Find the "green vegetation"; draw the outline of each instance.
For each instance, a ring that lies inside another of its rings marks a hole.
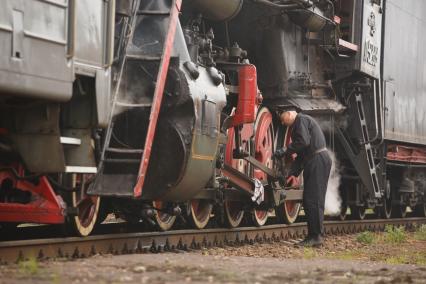
[[[407,238],[405,228],[403,227],[397,227],[389,225],[388,224],[385,228],[385,232],[384,239],[387,243],[398,244],[405,242]]]
[[[426,265],[426,253],[424,252],[418,252],[413,255],[413,256],[415,260],[415,264],[420,265]]]
[[[312,248],[308,247],[304,247],[303,250],[303,257],[306,259],[311,259],[317,256],[316,251]]]
[[[371,244],[375,241],[376,237],[374,233],[369,231],[364,231],[366,232],[359,233],[356,238],[358,242],[365,244]]]
[[[405,264],[409,263],[407,256],[401,255],[397,256],[391,256],[385,259],[385,262],[389,264],[395,264],[393,265],[401,264]]]
[[[426,225],[424,224],[417,228],[417,229],[414,235],[417,240],[426,241]]]
[[[39,265],[36,259],[35,258],[31,258],[28,260],[19,262],[19,266],[20,270],[23,274],[30,275],[34,275],[38,273],[39,271]]]

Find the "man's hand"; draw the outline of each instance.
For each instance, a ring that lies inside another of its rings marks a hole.
[[[289,175],[286,179],[286,185],[289,186],[293,186],[297,184],[298,182],[298,178],[296,176],[292,175],[290,177]]]
[[[274,156],[275,159],[279,159],[285,156],[286,155],[286,151],[287,151],[286,147],[282,147],[284,148],[281,148],[275,151]]]

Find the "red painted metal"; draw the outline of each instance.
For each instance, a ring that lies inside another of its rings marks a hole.
[[[225,151],[225,164],[237,170],[242,173],[249,174],[249,166],[248,162],[242,159],[233,159],[233,152],[237,147],[235,144],[235,128],[229,128],[228,131],[228,138]],[[234,201],[225,201],[225,210],[228,218],[232,220],[234,227],[238,225],[241,221],[241,219],[244,214],[244,205],[242,202]],[[241,139],[241,143],[239,147],[248,152],[250,149],[249,141],[254,132],[253,124],[244,124],[239,131]],[[229,177],[232,175],[232,171],[228,172],[224,171],[222,174]],[[249,188],[253,185],[244,184],[246,185],[240,184],[240,186],[244,186],[248,192]]]
[[[257,82],[257,76],[256,67],[253,65],[245,65],[240,67],[238,72],[239,80],[239,87],[238,102],[235,114],[233,117],[232,124],[234,126],[241,125],[245,123],[253,123],[256,118],[256,104],[258,91]]]
[[[274,139],[273,120],[272,115],[266,108],[262,108],[258,115],[255,132],[255,158],[260,162],[270,168],[273,168],[272,159],[274,148]],[[267,174],[256,167],[254,170],[254,177],[262,181],[267,181]]]
[[[255,127],[255,158],[260,162],[269,168],[273,168],[273,163],[272,158],[274,150],[274,137],[273,118],[271,112],[266,108],[261,108],[257,116]],[[268,210],[259,210],[255,209],[254,213],[262,226],[268,217]],[[259,179],[263,182],[267,181],[267,174],[258,168],[254,168],[253,174],[255,178]]]
[[[341,18],[338,16],[334,16],[334,22],[337,24],[341,24]]]
[[[283,203],[289,215],[295,216],[295,214],[298,214],[297,206],[301,203],[297,201],[287,200]],[[284,138],[284,145],[287,147],[292,141],[291,136],[293,128],[294,127],[289,127],[286,134]],[[300,177],[290,178],[292,179],[287,181],[291,183],[286,186],[297,187],[301,185],[301,177],[299,176]],[[297,158],[297,154],[292,154],[291,156],[287,156],[285,162],[285,163],[289,168],[293,162]]]
[[[248,165],[248,162],[241,159],[233,159],[233,150],[237,148],[235,144],[235,129],[231,127],[228,131],[228,136],[227,143],[225,151],[225,164],[229,165],[243,173],[246,171],[244,165]],[[240,132],[241,141],[241,145],[237,145],[246,151],[249,151],[249,141],[254,132],[254,128],[252,124],[245,124],[239,132]]]
[[[176,28],[181,5],[181,0],[175,0],[171,9],[169,26],[164,46],[163,53],[158,74],[157,73],[156,86],[154,93],[150,116],[150,119],[147,133],[141,163],[139,169],[137,182],[134,188],[134,197],[139,197],[142,195],[142,191],[148,167],[155,133],[160,109],[161,107],[165,83],[166,81],[175,35]]]
[[[426,163],[426,148],[414,147],[409,146],[393,145],[389,145],[388,147],[387,158],[388,160],[412,163]]]
[[[37,184],[24,180],[19,180],[10,172],[4,171],[0,173],[0,184],[3,184],[4,181],[8,179],[14,184],[12,188],[31,192],[31,200],[28,204],[1,202],[0,205],[0,222],[29,223],[38,223],[55,224],[64,223],[65,205],[60,196],[56,195],[46,177],[40,177]],[[24,170],[20,167],[17,174],[22,175]]]

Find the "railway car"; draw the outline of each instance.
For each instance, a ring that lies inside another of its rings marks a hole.
[[[40,223],[61,224],[66,222],[70,230],[74,229],[83,234],[88,234],[96,221],[97,211],[100,206],[100,198],[86,196],[83,186],[85,180],[97,173],[96,150],[100,142],[98,132],[107,126],[110,109],[111,69],[114,47],[115,1],[90,0],[76,1],[59,0],[25,1],[6,0],[0,3],[0,109],[1,148],[0,197],[0,222],[5,227],[13,227],[20,223]]]
[[[295,157],[278,160],[272,158],[275,150],[291,143],[291,129],[280,125],[278,114],[291,107],[316,117],[326,135],[328,146],[335,153],[340,165],[342,209],[341,218],[346,218],[348,207],[353,218],[364,219],[367,209],[373,209],[379,218],[404,217],[409,206],[414,214],[426,216],[426,145],[424,116],[426,87],[424,46],[425,4],[419,0],[398,1],[394,0],[140,0],[34,0],[25,2],[7,0],[0,4],[0,35],[1,39],[0,84],[1,113],[0,124],[0,221],[4,228],[21,223],[60,223],[82,236],[88,235],[110,212],[132,223],[142,222],[162,230],[169,230],[178,223],[202,229],[214,223],[220,226],[234,227],[249,223],[260,226],[270,222],[294,223],[302,210],[303,182],[301,177],[292,184],[286,184],[284,178]]]

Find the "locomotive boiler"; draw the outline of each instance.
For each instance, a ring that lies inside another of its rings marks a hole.
[[[406,216],[408,206],[414,214],[426,216],[425,182],[426,150],[423,95],[425,91],[424,66],[424,5],[421,1],[371,0],[118,0],[100,1],[76,0],[62,1],[33,0],[28,2],[4,1],[0,14],[0,36],[3,47],[0,56],[0,158],[0,222],[6,227],[20,223],[63,223],[80,235],[87,235],[111,212],[129,222],[144,222],[164,230],[171,229],[178,217],[200,230],[208,225],[211,218],[228,227],[238,227],[244,219],[258,226],[264,225],[269,219],[287,223],[295,222],[302,208],[303,180],[287,185],[283,179],[295,157],[278,160],[272,158],[275,150],[290,143],[291,129],[280,125],[278,117],[280,112],[293,107],[318,119],[326,136],[329,149],[334,151],[340,163],[342,209],[341,218],[346,218],[348,208],[353,218],[364,219],[367,209],[374,209],[376,215],[385,218]]]

